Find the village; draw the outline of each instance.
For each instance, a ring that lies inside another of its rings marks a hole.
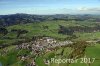
[[[28,63],[27,66],[37,66],[35,62],[35,59],[39,56],[41,56],[49,52],[56,51],[58,49],[60,48],[58,47],[72,47],[74,48],[73,52],[67,57],[71,58],[71,59],[76,57],[76,58],[80,56],[81,55],[83,55],[85,50],[86,46],[94,46],[98,41],[99,43],[99,40],[95,41],[86,41],[86,43],[81,45],[80,47],[78,46],[77,48],[77,45],[73,45],[76,43],[68,40],[66,41],[58,41],[50,37],[43,37],[38,39],[37,39],[33,41],[20,44],[16,45],[14,49],[15,50],[23,50],[21,49],[29,50],[32,56],[33,54],[35,56],[29,65]],[[30,56],[26,55],[19,55],[18,57],[21,61],[25,61],[31,58]],[[3,55],[4,55],[8,52],[9,52],[6,48],[4,49],[3,50],[0,54]],[[48,60],[44,59],[44,62],[47,66],[49,64]],[[79,51],[77,50],[80,49]]]
[[[67,46],[72,44],[74,43],[70,41],[66,41],[58,42],[54,39],[49,37],[44,37],[35,41],[32,41],[28,43],[23,43],[20,45],[16,45],[16,49],[26,49],[30,50],[32,55],[34,55],[35,53],[36,57],[38,56],[41,56],[41,54],[45,54],[46,53],[57,49],[57,47]],[[22,56],[20,59],[24,61],[26,58],[25,56]],[[44,59],[45,64],[48,64],[48,60]],[[32,61],[33,65],[34,66],[35,66],[35,61],[36,60]],[[35,59],[35,58],[34,57],[34,59]],[[28,64],[28,66],[29,66],[29,65]]]

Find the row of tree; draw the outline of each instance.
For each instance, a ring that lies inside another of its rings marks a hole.
[[[27,30],[19,29],[12,29],[10,32],[16,33],[18,35],[16,36],[17,38],[20,37],[21,34],[25,34],[29,32]],[[1,29],[0,27],[0,34],[2,34],[4,36],[8,34],[9,32],[6,28],[2,27]]]
[[[59,28],[58,33],[62,34],[73,35],[74,32],[84,32],[88,33],[93,32],[100,31],[100,25],[98,25],[94,27],[82,26],[75,26],[67,27],[60,25],[59,24]]]

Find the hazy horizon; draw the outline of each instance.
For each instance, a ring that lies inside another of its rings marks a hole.
[[[0,0],[0,15],[14,14],[19,13],[34,14],[42,15],[46,15],[61,14],[100,14],[100,0]]]

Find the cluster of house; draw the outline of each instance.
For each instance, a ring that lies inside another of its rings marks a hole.
[[[55,47],[64,46],[71,44],[73,44],[73,42],[69,41],[64,41],[60,42],[55,40],[55,39],[48,37],[43,37],[43,38],[35,40],[36,41],[32,41],[28,43],[23,43],[19,45],[16,46],[16,49],[25,49],[30,50],[32,55],[36,55],[37,56],[45,53],[50,51],[54,50]],[[23,61],[27,58],[23,56],[21,58],[22,62]],[[34,61],[33,64],[34,62],[33,66],[36,66],[34,65],[35,63]]]
[[[6,55],[7,51],[8,52],[7,48],[4,49],[3,48],[1,52],[0,50],[0,54],[1,56]]]
[[[74,44],[73,43],[72,41],[66,41],[58,42],[54,39],[49,37],[44,37],[41,39],[39,39],[35,41],[32,41],[28,43],[23,43],[19,45],[16,46],[16,49],[30,49],[32,51],[39,51],[46,50],[50,50],[50,48],[53,48],[61,46],[65,46],[70,44]]]

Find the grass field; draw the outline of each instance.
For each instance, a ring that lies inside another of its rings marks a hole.
[[[68,36],[69,35],[58,34],[59,25],[62,25],[67,27],[72,26],[78,26],[76,25],[84,26],[82,25],[88,26],[86,25],[90,26],[94,26],[97,24],[94,22],[90,22],[92,23],[85,21],[81,22],[79,21],[75,22],[77,21],[70,21],[59,20],[55,21],[48,21],[36,23],[32,23],[24,24],[16,25],[7,27],[8,31],[9,29],[9,33],[5,36],[0,36],[1,37],[0,40],[0,44],[5,44],[3,43],[7,44],[11,44],[20,40],[22,39],[16,38],[16,33],[14,33],[10,32],[12,28],[13,29],[24,29],[29,31],[24,37],[25,37],[31,39],[34,35],[47,36],[62,40],[66,39]],[[76,39],[80,40],[81,38],[81,40],[85,39],[83,40],[87,39],[85,40],[90,39],[95,39],[100,37],[100,32],[95,32],[97,33],[75,33],[75,36],[76,34],[79,38]],[[44,29],[43,26],[48,26],[48,29]],[[19,37],[23,37],[23,35],[21,36]],[[6,38],[8,37],[11,39]]]
[[[48,21],[36,23],[32,23],[24,24],[17,25],[6,27],[8,29],[9,33],[8,34],[4,36],[0,35],[0,45],[4,45],[5,44],[9,45],[7,48],[6,46],[7,50],[12,51],[7,54],[3,56],[0,55],[0,61],[3,65],[4,66],[10,65],[13,66],[25,66],[25,63],[28,63],[28,61],[24,62],[21,61],[16,57],[19,53],[19,55],[28,54],[30,55],[30,51],[26,50],[23,50],[13,51],[13,47],[14,48],[16,47],[11,45],[14,43],[20,41],[24,40],[23,39],[22,37],[29,39],[30,39],[34,36],[48,36],[56,39],[60,41],[65,40],[67,40],[67,37],[69,37],[68,35],[58,34],[59,25],[62,25],[67,27],[72,26],[78,26],[76,25],[84,26],[82,25],[89,26],[95,26],[96,24],[97,23],[93,22],[81,21],[83,22],[77,21],[78,22],[74,21],[67,21],[62,20],[58,20],[54,21]],[[36,64],[39,66],[47,66],[43,61],[43,59],[48,59],[52,58],[56,56],[56,58],[67,58],[69,54],[73,51],[73,48],[65,47],[67,48],[60,48],[56,51],[49,52],[36,58]],[[97,44],[94,46],[87,47],[85,52],[86,56],[86,57],[99,59],[99,60],[95,60],[93,64],[90,65],[93,66],[100,66],[100,48],[100,44]],[[89,40],[100,39],[100,32],[86,33],[82,32],[84,33],[73,33],[79,38],[71,39],[75,41],[80,40],[80,41],[83,40]],[[16,33],[9,32],[11,31],[11,29],[22,29],[30,31],[27,34],[23,35],[22,35],[18,38],[16,38]],[[78,63],[70,64],[69,66],[87,66],[87,64],[83,63],[84,64],[79,63],[81,61],[78,61]],[[51,66],[67,66],[67,64],[56,64],[52,63],[52,64],[49,65]],[[44,29],[43,26],[48,26],[48,29]],[[3,49],[0,49],[0,51],[1,53]],[[7,38],[8,37],[10,38]]]

